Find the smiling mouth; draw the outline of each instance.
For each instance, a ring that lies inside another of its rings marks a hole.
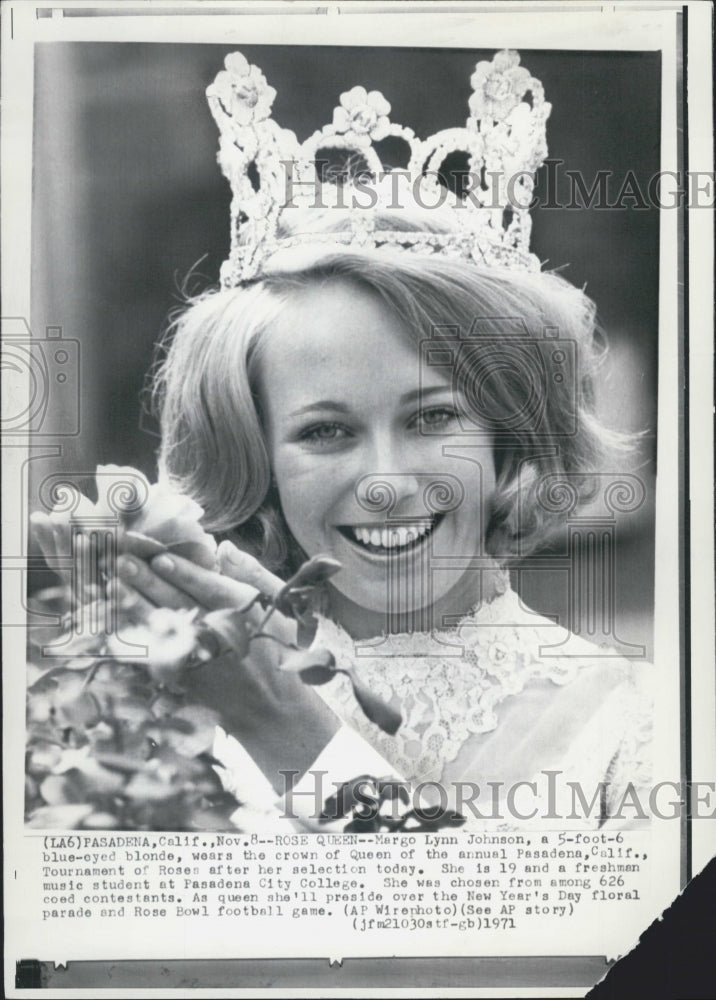
[[[431,519],[417,520],[411,523],[384,527],[360,525],[338,525],[337,529],[349,542],[361,550],[375,555],[396,556],[412,551],[426,544],[427,540],[441,521],[444,515],[440,514]]]

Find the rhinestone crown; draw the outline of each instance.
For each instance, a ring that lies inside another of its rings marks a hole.
[[[529,207],[533,195],[535,175],[547,156],[546,121],[551,110],[540,82],[521,66],[518,52],[503,49],[490,61],[478,61],[470,80],[469,116],[464,127],[447,128],[421,141],[410,128],[390,122],[390,105],[380,92],[357,86],[342,94],[332,121],[300,144],[294,132],[280,127],[270,116],[276,93],[259,70],[236,51],[225,58],[225,67],[207,89],[207,98],[220,132],[219,163],[231,186],[231,252],[220,273],[223,287],[233,287],[259,276],[268,259],[278,251],[295,245],[329,243],[360,249],[401,249],[413,253],[440,254],[469,260],[481,265],[536,271],[541,263],[529,249],[531,223]],[[289,232],[282,220],[287,210],[314,206],[348,208],[350,223],[344,230],[329,233]],[[442,218],[450,217],[445,232],[376,228],[376,213],[416,204],[424,208],[439,208]],[[468,169],[462,173],[460,192],[448,192],[441,169],[452,154],[460,154]],[[394,157],[397,139],[404,142],[406,168],[385,168],[379,150],[388,143]]]

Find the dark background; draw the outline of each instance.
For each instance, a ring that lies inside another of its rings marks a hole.
[[[235,46],[91,42],[36,45],[33,234],[33,332],[40,338],[47,326],[62,326],[64,336],[80,340],[81,434],[61,439],[61,456],[32,463],[35,483],[52,470],[91,474],[97,463],[130,464],[155,477],[156,427],[142,411],[141,396],[156,341],[191,269],[201,260],[190,290],[215,282],[229,246],[229,188],[216,163],[217,132],[203,93]],[[621,637],[649,645],[653,594],[653,464],[656,405],[658,306],[658,210],[635,209],[627,199],[624,208],[534,211],[532,247],[548,268],[556,268],[595,299],[610,341],[608,376],[598,404],[608,425],[622,429],[646,431],[639,457],[630,462],[648,486],[648,503],[619,523],[618,595]],[[559,172],[558,199],[566,204],[571,196],[564,170],[579,171],[590,187],[598,169],[612,171],[611,200],[615,200],[627,171],[633,171],[643,191],[659,168],[660,68],[659,53],[521,51],[522,63],[542,82],[553,109],[547,125],[550,155],[565,162]],[[302,140],[331,119],[340,94],[356,84],[381,91],[392,105],[391,120],[411,127],[420,137],[466,121],[471,74],[478,59],[491,59],[495,51],[246,45],[239,48],[277,90],[273,116]],[[560,584],[530,574],[521,581],[527,602],[546,612],[561,609]],[[544,170],[536,193],[544,195]]]

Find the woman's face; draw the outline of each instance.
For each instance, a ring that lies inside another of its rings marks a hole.
[[[466,560],[482,552],[482,538],[496,479],[491,444],[487,435],[466,435],[457,417],[463,404],[442,372],[426,365],[421,372],[418,345],[376,295],[345,281],[301,290],[266,336],[260,363],[260,395],[271,462],[286,522],[306,554],[331,553],[344,567],[332,580],[334,612],[360,614],[380,631],[379,619],[440,605],[457,614],[471,609],[480,593],[476,571],[465,566]],[[387,484],[392,504],[380,503],[380,482]]]

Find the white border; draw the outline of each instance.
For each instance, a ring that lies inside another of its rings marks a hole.
[[[692,715],[692,771],[694,780],[714,781],[716,756],[716,662],[714,606],[714,509],[713,505],[714,455],[713,361],[714,357],[714,214],[707,209],[690,212],[689,247],[690,272],[689,283],[690,354],[689,358],[690,438],[691,461],[689,491],[691,514]],[[713,204],[713,139],[714,131],[712,89],[705,84],[713,79],[713,54],[709,46],[701,44],[702,39],[713,38],[713,6],[701,3],[689,6],[688,29],[689,50],[688,69],[689,94],[693,96],[689,117],[688,143],[689,170],[712,172],[711,191]],[[692,842],[692,870],[697,874],[716,853],[716,833],[713,822],[694,822]]]

